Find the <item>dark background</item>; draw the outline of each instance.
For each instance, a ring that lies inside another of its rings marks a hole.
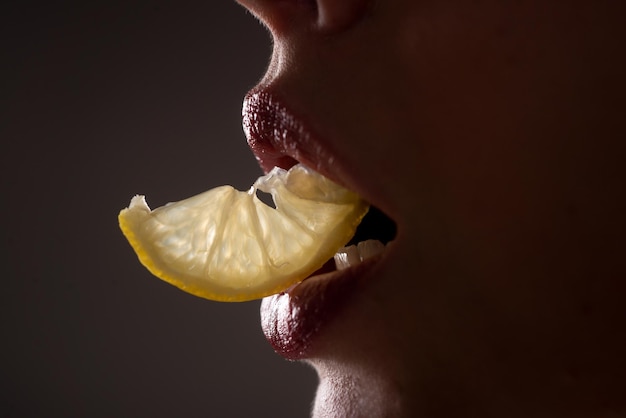
[[[197,299],[153,277],[141,266],[117,227],[117,215],[135,193],[146,194],[152,208],[227,183],[246,190],[261,172],[244,140],[240,112],[243,96],[263,74],[271,49],[268,33],[251,15],[233,1],[217,0],[190,3],[154,1],[144,3],[102,0],[86,2],[15,2],[0,9],[0,26],[2,47],[0,87],[0,137],[2,141],[2,271],[0,293],[0,417],[307,417],[317,381],[310,367],[281,359],[267,344],[259,327],[258,302],[227,304]]]

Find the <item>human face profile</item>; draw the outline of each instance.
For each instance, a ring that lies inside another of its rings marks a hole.
[[[624,105],[625,81],[623,7],[619,2],[495,1],[297,1],[239,0],[268,27],[275,45],[266,74],[244,101],[244,122],[250,146],[264,169],[302,163],[360,194],[384,215],[378,220],[394,231],[383,253],[341,271],[314,276],[288,291],[262,301],[262,322],[266,336],[280,355],[309,362],[317,370],[320,381],[313,413],[317,416],[615,416],[626,413],[623,396],[626,385],[626,309],[621,302],[626,291],[623,235],[625,231]]]

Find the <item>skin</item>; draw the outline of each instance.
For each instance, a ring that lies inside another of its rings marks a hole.
[[[271,31],[276,46],[263,84],[280,78],[278,89],[330,145],[342,178],[358,192],[389,214],[398,224],[397,244],[377,277],[362,284],[340,313],[320,334],[308,361],[318,371],[320,381],[313,412],[315,416],[536,417],[626,417],[626,259],[624,252],[626,189],[624,102],[626,86],[624,3],[619,1],[493,0],[459,0],[311,1],[241,0]]]

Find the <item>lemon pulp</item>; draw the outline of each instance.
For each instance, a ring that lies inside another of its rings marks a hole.
[[[141,194],[133,197],[128,208],[123,209],[118,216],[120,227],[142,263],[152,274],[194,295],[217,301],[243,301],[256,299],[282,291],[305,278],[321,267],[337,250],[348,242],[368,209],[368,205],[356,194],[340,186],[311,169],[299,164],[288,170],[277,168],[257,180],[248,192],[237,191],[232,186],[221,186],[192,197],[151,210]],[[256,195],[256,189],[271,194],[276,208],[264,204]]]

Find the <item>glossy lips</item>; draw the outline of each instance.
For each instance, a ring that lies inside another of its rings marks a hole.
[[[296,359],[307,357],[316,336],[326,322],[333,318],[354,292],[359,283],[385,255],[386,251],[357,264],[344,269],[313,276],[296,285],[284,292],[263,299],[261,307],[261,320],[264,334],[277,352],[287,358]],[[333,169],[339,170],[333,157],[320,143],[298,118],[293,115],[284,104],[267,90],[252,91],[244,100],[243,115],[243,126],[250,146],[265,172],[276,166],[287,168],[299,162],[313,168],[332,180],[341,183]]]
[[[313,140],[312,134],[304,126],[282,103],[276,96],[266,91],[256,91],[248,94],[245,99],[242,112],[243,122],[243,128],[250,146],[263,170],[267,173],[275,166],[287,169],[299,162],[312,168],[334,181],[340,183],[337,179],[330,177],[327,168],[324,163],[332,162],[333,158],[317,141]]]
[[[350,268],[312,277],[282,293],[264,298],[261,305],[261,323],[264,334],[276,352],[286,358],[294,360],[305,358],[311,355],[311,349],[316,337],[326,323],[336,315],[354,293],[359,282],[365,273],[369,272],[381,257],[380,255]]]

